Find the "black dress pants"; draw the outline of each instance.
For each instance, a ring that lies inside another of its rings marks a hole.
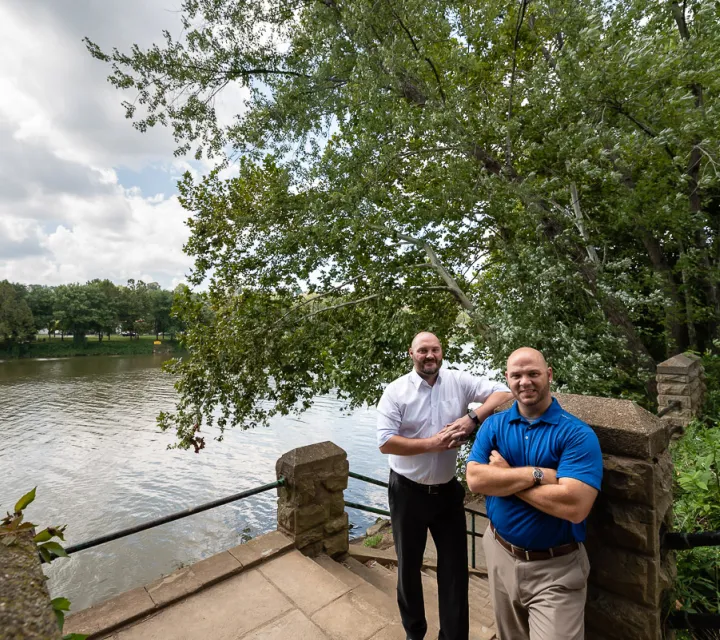
[[[409,640],[422,640],[427,631],[421,576],[422,562],[429,529],[436,546],[438,565],[437,570],[440,628],[439,640],[468,640],[469,629],[467,540],[464,507],[464,490],[455,478],[432,493],[391,470],[388,493],[393,533],[398,561],[398,577],[397,596],[402,622]]]

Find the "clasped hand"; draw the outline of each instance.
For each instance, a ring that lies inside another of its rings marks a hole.
[[[475,424],[469,416],[464,416],[448,424],[439,432],[434,436],[437,442],[436,450],[444,450],[456,448],[463,444],[474,430]]]

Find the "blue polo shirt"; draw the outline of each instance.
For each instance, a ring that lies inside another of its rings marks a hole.
[[[532,466],[556,469],[558,478],[574,478],[600,491],[602,476],[602,456],[597,436],[587,424],[563,410],[555,398],[545,413],[532,424],[519,413],[516,402],[506,411],[492,415],[485,420],[467,461],[487,464],[492,450],[497,450],[512,467]],[[586,523],[577,524],[546,514],[515,496],[500,497],[488,496],[486,502],[488,516],[502,538],[519,547],[536,550],[545,549],[575,541],[585,541]]]

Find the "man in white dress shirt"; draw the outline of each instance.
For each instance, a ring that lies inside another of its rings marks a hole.
[[[388,494],[393,532],[398,560],[398,605],[408,640],[422,640],[427,632],[421,577],[422,560],[429,530],[437,547],[440,640],[467,640],[469,631],[468,604],[468,559],[463,487],[455,477],[457,448],[487,416],[512,397],[507,386],[461,371],[442,369],[442,345],[434,334],[423,332],[416,335],[409,350],[414,366],[412,371],[389,384],[378,405],[378,445],[382,453],[389,454],[390,477]],[[477,409],[468,413],[468,405],[474,402],[484,403]]]

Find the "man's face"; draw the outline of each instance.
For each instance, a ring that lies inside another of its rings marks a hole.
[[[521,355],[509,360],[506,376],[508,386],[519,403],[528,406],[532,406],[547,400],[550,396],[550,384],[552,380],[552,369],[546,365],[542,359],[532,355]]]
[[[441,345],[437,337],[429,335],[417,337],[409,352],[411,357],[416,371],[423,377],[430,377],[438,373],[441,367],[443,354]]]

